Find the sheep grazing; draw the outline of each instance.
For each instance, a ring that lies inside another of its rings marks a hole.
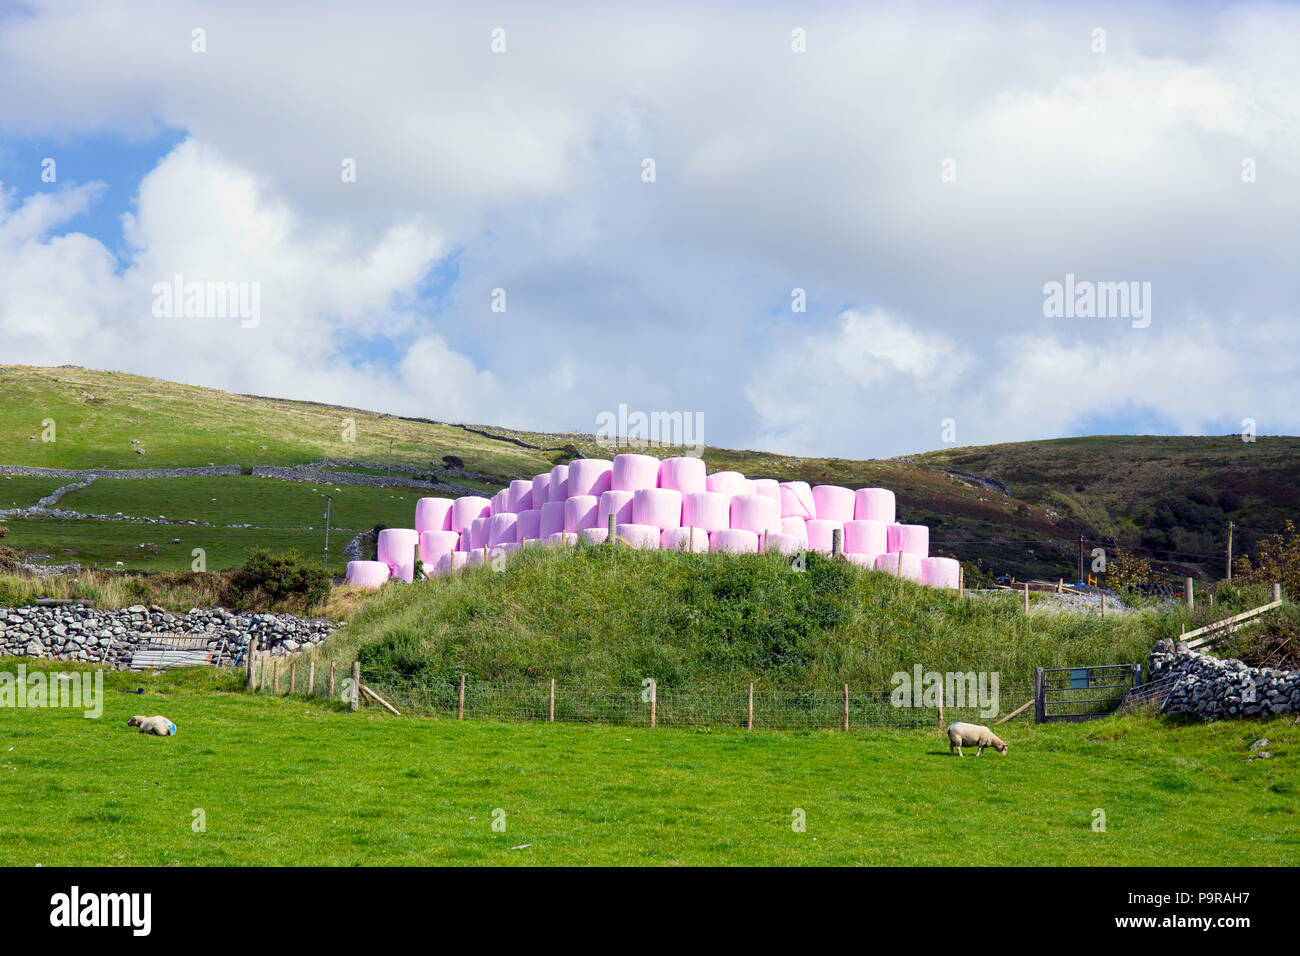
[[[128,726],[138,727],[142,733],[160,736],[171,736],[176,734],[176,727],[172,722],[163,716],[157,715],[151,717],[139,715],[134,715],[128,721]]]
[[[950,743],[950,755],[964,756],[962,746],[977,746],[977,756],[981,755],[984,747],[991,747],[1004,756],[1007,751],[1007,744],[995,735],[988,727],[964,722],[954,722],[948,726],[947,733]]]

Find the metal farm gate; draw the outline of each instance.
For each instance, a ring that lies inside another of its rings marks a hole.
[[[1054,721],[1079,722],[1103,717],[1113,713],[1128,694],[1141,685],[1142,664],[1118,664],[1086,667],[1052,668],[1035,668],[1035,723]]]

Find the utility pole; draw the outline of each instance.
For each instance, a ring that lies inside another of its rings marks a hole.
[[[1084,573],[1084,536],[1080,533],[1079,540],[1078,565],[1078,582],[1085,582]]]
[[[391,482],[392,452],[393,442],[390,438],[388,456],[387,479]]]
[[[323,562],[323,569],[328,573],[329,534],[332,499],[332,495],[327,495],[327,508],[324,516],[326,524],[325,542]]]
[[[1233,523],[1230,521],[1228,525],[1227,554],[1227,573],[1226,580],[1230,583],[1232,579],[1232,557],[1233,535]]]

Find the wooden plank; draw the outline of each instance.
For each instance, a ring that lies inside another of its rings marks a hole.
[[[1254,617],[1281,606],[1282,601],[1273,601],[1222,620],[1182,634],[1179,640],[1186,641],[1193,646],[1192,639],[1202,635],[1207,635],[1213,632]],[[1198,645],[1206,642],[1202,640],[1195,643]]]
[[[363,684],[360,687],[361,691],[391,712],[397,716],[401,716],[400,712],[375,692]]]
[[[1022,712],[1035,703],[1035,698],[1032,698],[1023,704],[1015,710],[999,719],[996,723],[1000,724],[1008,721]]]

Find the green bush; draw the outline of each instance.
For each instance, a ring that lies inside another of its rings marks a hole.
[[[329,593],[330,578],[322,568],[307,565],[297,551],[292,549],[286,553],[276,556],[265,550],[258,550],[252,553],[244,565],[231,576],[228,586],[228,603],[239,609],[264,610],[275,608],[304,611],[322,603]]]

